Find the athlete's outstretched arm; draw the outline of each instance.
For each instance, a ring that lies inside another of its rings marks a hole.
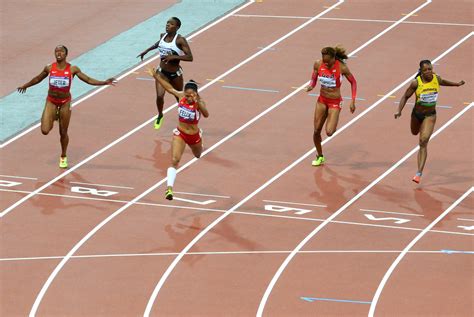
[[[182,91],[178,91],[171,86],[172,85],[157,73],[155,68],[149,68],[148,67],[147,72],[150,76],[154,77],[167,92],[174,95],[176,98],[180,99],[184,97],[184,93]]]
[[[39,83],[47,77],[49,73],[50,69],[50,65],[46,65],[40,74],[36,76],[27,83],[17,88],[17,91],[20,93],[25,93],[27,89],[28,88]]]
[[[160,36],[160,39],[154,44],[138,55],[137,58],[140,57],[142,61],[144,57],[148,52],[153,50],[159,47],[159,43],[164,35],[164,33],[163,32]]]
[[[108,85],[114,85],[118,81],[114,78],[110,78],[104,81],[97,80],[91,77],[90,77],[84,73],[76,66],[72,66],[71,70],[73,75],[77,75],[80,79],[88,84],[97,86]]]
[[[351,99],[350,109],[351,113],[354,113],[355,109],[355,103],[357,91],[357,83],[355,78],[351,72],[350,71],[347,65],[341,63],[341,71],[342,73],[350,83],[351,85],[351,91],[352,101]]]
[[[462,81],[456,83],[456,82],[449,81],[441,78],[441,77],[437,75],[437,77],[438,81],[441,86],[454,86],[458,87],[463,85],[465,84],[464,80],[460,80]]]
[[[394,114],[395,119],[399,118],[401,115],[403,109],[406,104],[407,100],[414,94],[418,86],[418,84],[417,80],[413,80],[410,84],[406,91],[400,100],[398,110],[398,112]]]
[[[310,83],[305,89],[306,93],[310,91],[316,86],[318,77],[318,70],[320,65],[320,61],[318,59],[314,64],[311,78]]]

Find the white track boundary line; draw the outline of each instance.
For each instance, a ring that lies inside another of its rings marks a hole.
[[[367,19],[345,18],[324,18],[324,17],[320,20],[339,21],[359,22],[382,23],[392,23],[397,22],[394,20],[389,20]],[[404,21],[403,24],[431,25],[450,26],[457,26],[474,27],[474,24],[453,23],[445,22],[433,22],[425,21],[427,22],[417,21]],[[254,15],[236,14],[235,17],[252,18],[265,18],[288,19],[309,19],[312,17],[300,16],[283,16],[261,15]]]
[[[303,248],[305,244],[334,219],[360,198],[383,179],[397,168],[409,158],[418,151],[419,147],[417,145],[401,159],[393,165],[388,170],[383,173],[362,190],[345,204],[335,212],[303,239],[284,261],[279,268],[268,285],[260,303],[257,313],[257,316],[262,316],[266,304],[274,286],[285,269],[296,254]],[[432,135],[431,140],[432,140],[444,130],[474,106],[474,103],[471,103],[447,122]]]
[[[71,256],[91,237],[106,224],[136,202],[166,182],[166,177],[136,197],[131,201],[116,211],[100,223],[77,243],[69,252],[66,256],[56,267],[48,278],[37,296],[30,312],[30,316],[34,316],[49,286],[66,263]],[[229,139],[244,129],[249,126],[299,92],[306,84],[294,91],[258,115],[253,118],[245,124],[241,126],[202,153],[201,157],[203,157]],[[306,22],[267,46],[262,50],[256,53],[225,73],[214,79],[204,87],[216,82],[229,73],[243,65],[252,59],[258,56],[264,52],[269,48],[277,44],[311,23],[319,17],[338,5],[344,2],[344,0],[339,0],[336,4],[317,15],[313,19]],[[185,164],[177,170],[177,174],[198,160],[195,158]]]
[[[187,37],[188,41],[202,33],[217,24],[230,17],[234,15],[251,4],[255,2],[255,0],[250,0],[250,1],[208,25]],[[139,64],[118,77],[117,76],[117,81],[119,81],[125,77],[135,72],[139,69],[159,58],[159,54],[156,55],[139,63]],[[1,149],[37,128],[41,125],[39,124],[34,125],[26,130],[8,140],[0,145],[0,149]],[[103,86],[87,94],[71,104],[71,108],[97,94],[105,89],[109,88],[111,86]],[[152,117],[139,127],[141,127],[153,121],[157,116]],[[165,110],[165,113],[174,107],[174,104]]]
[[[322,222],[326,219],[318,218],[300,217],[276,214],[245,211],[234,210],[232,214],[237,214],[262,217],[278,218],[305,221]],[[177,208],[202,212],[215,212],[224,213],[228,210],[221,209],[197,207],[178,205],[151,203],[136,201],[133,205],[138,205],[169,208]],[[401,226],[395,226],[360,222],[342,221],[334,220],[330,223],[341,224],[385,228],[403,230],[419,231],[424,230],[420,228]],[[46,193],[39,193],[39,195],[75,199],[106,202],[111,203],[117,203],[126,204],[131,201],[102,198],[58,194]],[[454,235],[474,236],[474,233],[440,230],[433,230],[430,232]],[[0,192],[29,193],[28,191],[0,189]]]
[[[72,256],[71,259],[84,259],[107,258],[130,257],[174,256],[180,254],[177,252],[165,252],[161,253],[128,253],[106,254],[96,254]],[[200,255],[248,255],[287,254],[291,252],[290,250],[283,251],[275,250],[276,251],[268,250],[262,250],[260,251],[219,251],[197,252],[190,252],[186,254],[187,256]],[[304,250],[297,252],[300,254],[345,254],[349,253],[360,254],[380,254],[401,253],[403,250]],[[6,258],[0,258],[0,262],[32,261],[47,260],[63,259],[65,256],[42,256],[40,257],[28,257]],[[440,250],[418,250],[414,251],[407,251],[407,253],[416,254],[439,254],[446,255],[446,251]],[[474,250],[464,250],[455,254],[471,254],[466,252],[474,252]]]
[[[447,209],[439,216],[429,225],[412,240],[398,256],[386,272],[379,285],[371,302],[368,316],[373,317],[374,315],[375,309],[379,299],[382,291],[386,283],[395,269],[403,258],[414,245],[431,229],[439,222],[453,209],[462,201],[469,195],[474,191],[474,187],[471,187]]]
[[[299,159],[281,172],[279,173],[257,189],[231,208],[201,231],[180,253],[169,266],[160,279],[151,295],[143,316],[148,317],[159,292],[164,284],[168,277],[177,265],[183,256],[208,232],[234,211],[249,200],[266,187],[301,161],[301,159]],[[400,24],[400,23],[425,6],[432,2],[428,0],[427,1],[409,14],[384,30],[350,53],[349,56],[354,55],[378,38]],[[360,114],[345,125],[334,134],[334,136],[343,131],[349,127],[366,113],[374,108],[379,103],[380,103],[390,95],[392,94],[390,93],[379,100],[379,102],[373,105]],[[308,83],[305,83],[293,92],[299,92]],[[403,83],[404,84],[413,78],[415,74]],[[332,138],[325,140],[324,144]],[[309,153],[314,152],[313,148]]]
[[[464,218],[457,218],[457,220],[464,221],[474,221],[474,219]]]
[[[179,194],[195,196],[211,197],[216,198],[230,199],[231,198],[230,196],[226,196],[210,194],[195,193],[187,192],[182,192],[174,191],[175,194]]]

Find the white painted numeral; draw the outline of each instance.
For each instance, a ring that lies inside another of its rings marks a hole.
[[[86,194],[90,194],[96,196],[101,196],[106,197],[118,194],[118,192],[103,190],[99,190],[95,188],[81,187],[77,186],[73,186],[71,189],[72,192],[77,193]]]
[[[0,180],[0,187],[12,187],[17,186],[22,184],[21,182],[17,182],[2,180]]]
[[[374,216],[371,214],[364,214],[367,219],[374,221],[392,221],[397,224],[401,224],[409,222],[411,220],[402,218],[388,217],[378,218]]]
[[[474,226],[456,226],[459,228],[463,228],[461,229],[467,230],[469,231],[474,230]]]
[[[216,202],[216,200],[214,200],[198,201],[189,199],[181,198],[175,196],[173,199],[176,200],[185,202],[192,203],[200,205],[207,205]]]
[[[266,211],[281,212],[294,212],[294,214],[299,215],[303,215],[307,213],[312,212],[312,210],[297,208],[283,206],[275,205],[265,205],[265,209]]]

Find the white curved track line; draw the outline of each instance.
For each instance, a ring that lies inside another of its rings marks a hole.
[[[418,146],[413,149],[400,160],[366,187],[318,226],[300,242],[296,248],[291,252],[281,265],[273,277],[264,294],[258,309],[257,316],[262,316],[264,308],[275,285],[281,275],[295,255],[303,248],[305,244],[328,224],[374,186],[399,166],[411,156],[418,151]],[[439,129],[432,135],[431,140],[432,140],[442,131],[474,106],[474,103],[471,103]]]
[[[47,290],[57,275],[75,252],[99,230],[115,217],[157,188],[166,182],[166,177],[139,195],[105,219],[100,223],[76,244],[56,267],[48,278],[37,296],[30,312],[30,316],[34,316]],[[247,127],[252,124],[296,94],[308,84],[306,83],[285,97],[234,131],[202,153],[202,157],[203,157],[229,139]],[[311,22],[307,21],[299,27],[293,30],[256,53],[225,73],[216,78],[204,87],[206,87],[215,82],[216,82],[234,70],[240,67],[254,58],[262,54],[269,48],[277,44],[295,33],[303,27]],[[178,169],[178,173],[198,160],[194,158]],[[340,0],[338,4],[343,2],[345,0]]]
[[[314,151],[314,149],[312,149],[303,156],[264,184],[252,193],[235,205],[200,232],[179,254],[170,265],[162,276],[155,288],[149,300],[144,313],[144,317],[148,317],[158,294],[168,277],[185,254],[208,232],[230,214],[253,197],[258,193],[299,163]],[[431,2],[431,0],[429,0],[407,15],[375,36],[348,55],[350,56],[358,52],[387,32],[408,18],[413,14]],[[393,92],[390,92],[370,107],[356,117],[337,131],[334,136],[342,132],[368,112],[374,108],[389,96]],[[410,78],[404,82],[394,90],[397,90],[411,80],[415,74],[413,74]],[[296,91],[300,90],[306,85],[301,85]],[[332,139],[332,138],[324,140],[323,144]],[[328,8],[328,10],[337,6],[337,4]],[[314,18],[307,22],[310,22],[317,17],[313,17]],[[320,17],[324,12],[319,15]]]
[[[465,199],[469,195],[474,191],[474,187],[471,187],[458,199],[436,219],[412,240],[398,256],[387,271],[381,281],[376,291],[370,306],[368,317],[373,317],[374,315],[377,304],[383,289],[391,275],[400,262],[403,258],[416,243],[429,231],[449,213],[453,209]]]
[[[255,0],[251,0],[245,4],[241,6],[217,20],[213,22],[194,33],[189,36],[188,39],[189,40],[193,38],[207,30],[217,24],[231,16],[240,11],[249,5],[255,2]],[[119,81],[125,77],[135,72],[139,69],[145,66],[160,57],[158,53],[156,55],[144,61],[139,63],[138,65],[116,78]],[[0,150],[18,139],[32,131],[40,126],[40,123],[37,123],[26,130],[11,138],[6,141],[0,145]],[[105,89],[109,88],[111,86],[103,86],[89,93],[75,101],[71,104],[71,108],[97,94]],[[151,123],[156,117],[155,115],[153,118],[148,120],[146,123],[147,124]],[[166,109],[165,112],[170,109],[174,107],[174,105]]]

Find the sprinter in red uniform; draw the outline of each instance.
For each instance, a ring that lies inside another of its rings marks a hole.
[[[202,131],[198,128],[198,124],[201,113],[206,119],[209,115],[206,104],[199,94],[197,84],[193,81],[187,82],[184,86],[184,91],[176,91],[173,87],[162,75],[153,68],[147,71],[169,93],[174,95],[179,101],[178,106],[178,115],[179,119],[177,128],[173,130],[172,153],[171,165],[167,171],[167,189],[165,193],[165,198],[169,200],[173,200],[173,190],[174,182],[176,178],[177,168],[185,148],[186,144],[190,147],[196,159],[200,157],[203,149],[202,142]]]
[[[100,81],[92,78],[82,73],[78,66],[73,66],[66,61],[68,50],[64,45],[60,45],[55,48],[56,62],[46,66],[39,75],[35,77],[27,83],[17,88],[18,92],[25,93],[28,88],[39,83],[49,75],[49,88],[43,113],[41,119],[41,131],[45,136],[52,130],[53,126],[54,120],[58,120],[59,124],[60,141],[62,150],[59,162],[59,168],[68,168],[67,153],[67,149],[69,141],[68,130],[71,114],[70,103],[71,105],[71,97],[70,90],[73,77],[76,75],[83,81],[91,85],[114,85],[116,81],[114,78],[110,78],[105,81]]]
[[[322,49],[322,60],[317,60],[314,64],[314,68],[310,84],[306,87],[306,91],[311,91],[316,85],[318,77],[321,84],[320,94],[316,106],[314,116],[314,127],[313,140],[318,153],[316,159],[312,161],[312,166],[320,166],[324,164],[325,158],[323,155],[321,141],[321,131],[323,126],[326,121],[326,132],[327,136],[333,135],[336,130],[338,122],[340,110],[342,109],[342,98],[340,90],[342,75],[344,75],[351,84],[352,92],[352,100],[350,106],[351,113],[355,112],[355,103],[357,87],[356,81],[345,62],[348,57],[345,52],[344,48],[338,46],[334,47],[327,47]]]

